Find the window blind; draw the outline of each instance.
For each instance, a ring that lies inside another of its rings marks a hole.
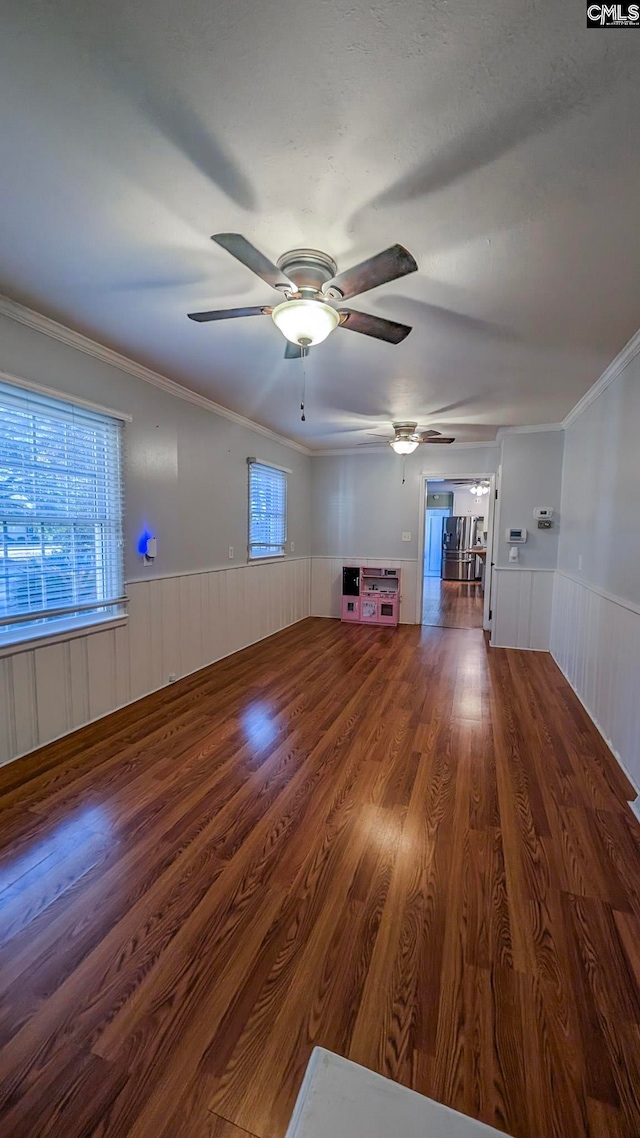
[[[249,557],[253,559],[263,557],[276,556],[284,554],[287,537],[287,473],[283,470],[249,459]]]
[[[91,614],[113,615],[123,603],[122,480],[122,423],[116,418],[0,382],[0,644],[36,633],[54,632],[61,623],[80,618],[90,623]]]

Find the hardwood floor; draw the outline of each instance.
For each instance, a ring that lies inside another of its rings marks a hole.
[[[484,598],[479,582],[444,581],[437,577],[425,577],[423,584],[423,606],[422,623],[428,625],[469,629],[483,627],[483,608]]]
[[[639,1138],[640,1121],[640,829],[625,800],[632,790],[549,655],[488,649],[482,632],[404,626],[394,631],[314,618],[226,659],[0,771],[3,858],[0,864],[0,1022],[3,1138],[104,1136],[134,1138],[282,1138],[312,1046],[319,1043],[521,1138]]]

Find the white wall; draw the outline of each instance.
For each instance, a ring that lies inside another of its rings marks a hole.
[[[312,585],[311,610],[313,615],[340,616],[340,573],[342,564],[386,564],[401,567],[403,576],[400,619],[404,623],[417,623],[421,619],[417,610],[419,533],[425,506],[422,489],[424,475],[459,477],[494,473],[497,468],[500,451],[497,446],[449,448],[424,446],[406,459],[404,485],[402,481],[403,460],[388,448],[375,453],[317,456],[312,459]],[[402,541],[402,532],[411,533],[411,541]]]
[[[564,431],[507,432],[503,437],[492,594],[493,623],[491,641],[494,646],[549,650],[550,642],[554,573],[557,561],[558,540],[562,527],[561,490]],[[509,562],[509,544],[505,538],[505,529],[514,526],[527,528],[527,542],[518,547],[519,560],[516,566]],[[533,515],[534,506],[551,506],[556,511],[552,530],[538,530]]]
[[[562,517],[552,625],[551,652],[638,788],[640,788],[640,515],[636,488],[640,481],[640,340],[636,336],[621,356],[620,369],[613,379],[567,428],[564,455],[562,498]]]
[[[0,657],[0,763],[169,682],[169,674],[183,675],[309,614],[310,459],[296,449],[160,389],[78,349],[6,317],[0,315],[0,370],[132,415],[125,428],[125,569],[131,616],[127,624]],[[253,454],[293,469],[289,479],[289,538],[296,550],[274,565],[247,565],[247,457]],[[145,528],[158,537],[158,557],[152,566],[145,567],[136,547]],[[234,547],[234,560],[228,560],[229,545]]]
[[[125,575],[128,580],[229,566],[228,548],[233,545],[236,563],[246,561],[247,529],[247,456],[256,455],[293,469],[289,482],[289,538],[295,542],[295,556],[309,555],[310,458],[298,451],[159,389],[77,349],[0,315],[0,370],[132,415],[132,422],[125,427]],[[153,566],[145,569],[137,552],[138,537],[147,526],[158,538],[158,556]]]
[[[633,357],[621,373],[583,413],[566,430],[562,494],[563,523],[560,538],[558,567],[561,571],[574,574],[589,584],[640,606],[640,510],[638,490],[640,483],[640,354]]]
[[[519,565],[526,568],[555,569],[557,562],[558,541],[562,525],[561,508],[561,491],[564,432],[559,430],[527,433],[506,433],[502,441],[502,463],[498,517],[498,538],[493,556],[497,566],[508,566],[509,543],[505,539],[506,527],[523,526],[528,530],[527,542],[519,547]],[[534,506],[551,506],[555,509],[554,527],[550,530],[538,530],[533,517]]]
[[[540,432],[505,434],[500,447],[418,449],[406,462],[404,486],[402,482],[402,461],[390,451],[372,454],[313,457],[312,462],[312,580],[311,612],[315,615],[340,615],[340,569],[342,564],[386,561],[403,569],[401,621],[418,623],[418,547],[422,477],[426,474],[447,477],[492,474],[501,466],[498,537],[492,593],[493,645],[548,650],[559,524],[563,438],[561,430]],[[506,524],[524,524],[532,532],[516,571],[508,566],[508,547],[502,539]],[[550,532],[533,531],[533,506],[552,505],[557,512],[556,527]],[[411,542],[402,542],[402,531],[411,532]],[[487,518],[490,506],[486,498],[482,504]]]

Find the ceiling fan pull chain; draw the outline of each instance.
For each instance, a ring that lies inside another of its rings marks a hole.
[[[406,456],[403,456],[402,469],[402,485],[406,484],[405,483],[405,478],[406,460]]]
[[[306,370],[305,361],[308,349],[303,345],[301,352],[302,372],[302,391],[300,407],[301,411],[301,421],[306,422],[305,408],[306,396]]]

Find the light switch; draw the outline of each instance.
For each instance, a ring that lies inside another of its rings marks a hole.
[[[411,532],[407,531],[403,531],[402,534],[402,541],[405,542],[409,542],[412,540],[412,536]]]
[[[234,550],[233,546],[229,546],[229,551],[228,553],[229,559],[233,559],[234,555]]]
[[[295,552],[295,543],[296,542],[292,541],[290,543],[290,549],[292,553]]]

